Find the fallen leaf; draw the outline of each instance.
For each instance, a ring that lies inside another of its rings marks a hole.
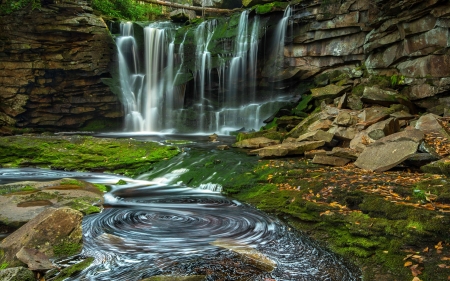
[[[411,261],[407,261],[406,263],[405,261],[404,267],[408,267],[412,265],[413,263]]]

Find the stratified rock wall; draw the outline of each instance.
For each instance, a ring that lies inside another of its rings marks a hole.
[[[76,3],[62,1],[57,3],[45,4],[38,10],[25,9],[8,16],[0,17],[0,126],[61,130],[74,129],[87,125],[90,121],[112,123],[123,115],[118,97],[113,94],[108,87],[101,82],[101,78],[110,77],[109,68],[116,55],[115,44],[103,20],[93,14],[93,10],[82,1]]]

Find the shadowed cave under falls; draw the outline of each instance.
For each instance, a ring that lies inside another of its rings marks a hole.
[[[143,27],[131,22],[122,22],[120,28],[120,35],[116,40],[119,53],[119,68],[122,99],[126,114],[124,130],[128,132],[177,133],[207,133],[228,134],[233,131],[242,130],[248,131],[257,130],[264,125],[263,121],[270,117],[280,108],[290,102],[291,95],[271,85],[261,85],[260,75],[263,58],[269,56],[279,64],[282,63],[284,40],[291,8],[287,8],[283,16],[268,36],[266,21],[260,19],[258,15],[250,15],[248,10],[232,18],[207,20],[190,29],[170,22],[156,22]]]

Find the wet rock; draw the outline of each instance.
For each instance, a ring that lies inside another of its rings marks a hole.
[[[103,200],[103,193],[91,184],[83,181],[71,179],[63,179],[54,181],[42,182],[29,181],[0,185],[0,190],[8,194],[5,196],[0,196],[0,203],[2,207],[0,210],[0,223],[14,228],[18,228],[38,215],[38,214],[51,207],[56,207],[71,206],[82,212],[89,213],[94,211],[93,203],[101,207]],[[99,207],[95,207],[97,211],[101,211]]]
[[[316,124],[315,122],[321,123],[324,120],[326,120],[326,116],[324,116],[324,114],[320,112],[309,115],[308,117],[307,117],[302,121],[293,129],[288,133],[286,137],[290,137],[297,138],[301,135],[310,131],[308,127],[312,126],[312,124]],[[330,120],[329,119],[327,123],[331,124]],[[317,129],[315,128],[311,130],[312,131]],[[318,125],[315,125],[316,128]]]
[[[12,267],[14,268],[9,268],[2,270],[0,270],[0,280],[5,281],[35,281],[36,279],[33,272],[30,270],[23,267]]]
[[[186,276],[166,275],[159,275],[143,279],[139,281],[202,281],[206,280],[206,276],[204,275],[196,275]]]
[[[380,139],[365,148],[364,150],[355,162],[356,166],[362,169],[379,172],[386,171],[394,167],[402,162],[412,155],[416,153],[419,145],[423,138],[423,133],[418,130],[405,130]]]
[[[218,140],[218,135],[214,133],[214,134],[208,136],[210,142],[217,142]]]
[[[325,155],[321,155],[317,154],[319,155],[315,155],[312,161],[312,163],[317,164],[319,164],[331,166],[343,166],[350,162],[351,160],[347,158],[343,158],[334,156]]]
[[[252,138],[243,140],[238,142],[233,145],[234,147],[243,148],[260,148],[278,144],[281,142],[279,140],[275,140],[269,139],[265,137],[255,137],[257,138]]]
[[[269,272],[273,271],[277,265],[277,264],[262,253],[253,248],[246,245],[241,244],[235,241],[227,239],[220,239],[211,243],[212,245],[231,250],[239,255],[242,259],[256,267],[262,270]]]
[[[429,164],[429,163],[440,159],[436,157],[431,154],[427,153],[415,153],[406,159],[404,162],[406,165],[411,166],[420,167]]]
[[[78,250],[81,250],[82,235],[81,222],[83,216],[81,212],[65,207],[56,209],[51,207],[41,213],[17,230],[5,238],[0,244],[0,248],[5,255],[1,258],[1,262],[6,262],[11,265],[17,265],[21,264],[16,254],[24,248],[37,250],[50,258],[55,257],[57,248],[61,250],[66,245],[80,245]]]
[[[326,141],[302,141],[304,142],[290,143],[285,143],[277,145],[271,146],[266,147],[251,151],[253,153],[257,153],[261,157],[281,157],[289,155],[299,155],[303,154],[307,151],[313,150],[324,145]]]

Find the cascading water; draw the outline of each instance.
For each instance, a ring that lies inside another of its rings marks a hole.
[[[226,37],[230,46],[224,46],[221,54],[216,42],[211,43],[222,35],[215,36],[215,31],[225,23],[214,20],[204,21],[196,29],[193,36],[189,36],[191,48],[185,49],[186,32],[181,44],[175,37],[177,26],[159,23],[144,28],[145,50],[145,64],[142,71],[137,63],[143,58],[138,58],[136,42],[133,38],[131,23],[124,23],[121,35],[117,40],[122,91],[126,115],[125,130],[130,131],[153,132],[174,132],[189,133],[196,132],[225,134],[242,128],[258,130],[264,120],[286,102],[271,96],[256,95],[258,52],[258,46],[260,35],[260,21],[258,15],[249,19],[249,12],[245,11],[240,14],[239,22],[235,29],[235,37]],[[192,46],[195,46],[194,62],[185,62],[186,58],[193,55]],[[186,77],[193,77],[190,83]]]

